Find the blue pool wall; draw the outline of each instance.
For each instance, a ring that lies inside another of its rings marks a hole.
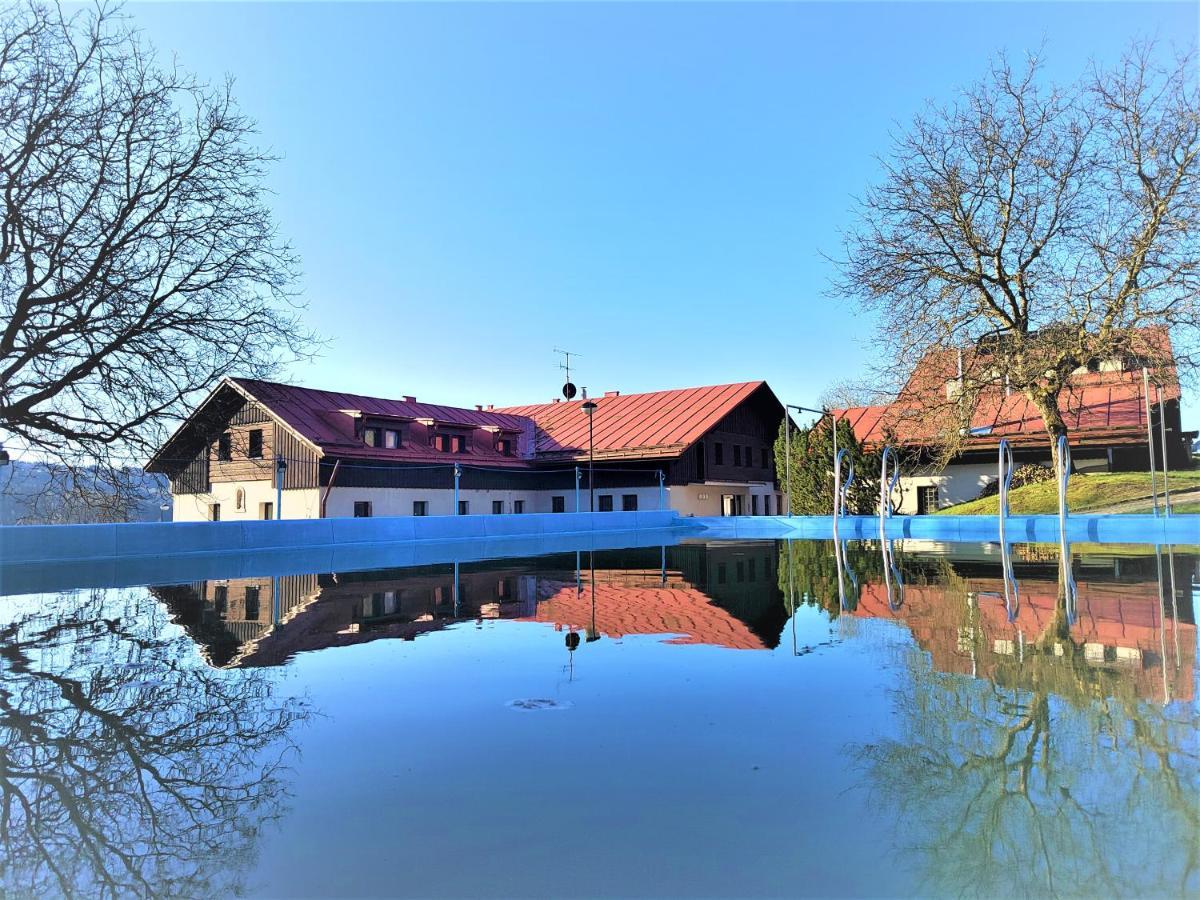
[[[505,538],[532,538],[587,534],[594,532],[633,532],[671,528],[688,528],[698,531],[702,527],[670,510],[657,511],[420,517],[339,518],[269,521],[4,526],[0,528],[0,565],[114,558],[144,558],[196,553],[236,553],[367,544],[401,544],[415,542],[476,542]]]
[[[1157,517],[1146,515],[1094,515],[1080,514],[1067,517],[1066,538],[1070,542],[1121,543],[1165,543],[1200,544],[1200,515],[1180,515]],[[703,526],[707,536],[750,539],[787,538],[829,539],[833,537],[833,517],[829,516],[697,518],[690,520]],[[885,533],[888,538],[928,540],[950,542],[994,542],[999,540],[999,519],[995,516],[894,516],[885,520]],[[1057,543],[1060,538],[1060,524],[1057,515],[1009,516],[1006,522],[1006,539],[1011,542]],[[879,539],[879,518],[874,516],[846,516],[839,521],[838,534],[841,539]]]

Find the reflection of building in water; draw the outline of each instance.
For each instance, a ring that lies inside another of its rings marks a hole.
[[[216,666],[278,665],[301,651],[369,642],[379,638],[411,639],[455,622],[500,618],[550,623],[564,628],[593,629],[609,637],[637,634],[672,634],[672,642],[758,649],[776,646],[786,615],[776,581],[776,553],[773,543],[720,543],[595,553],[591,563],[588,555],[564,554],[528,560],[432,566],[367,572],[232,579],[153,589],[201,647],[208,660]],[[593,620],[592,571],[594,565],[595,615]]]
[[[1155,557],[1109,561],[1107,565],[1084,565],[1077,581],[1076,621],[1069,627],[1069,641],[1055,638],[1061,604],[1057,569],[1048,564],[1017,567],[1018,610],[1010,622],[1004,599],[1004,583],[992,566],[955,564],[954,578],[943,580],[919,579],[905,587],[902,607],[892,610],[884,582],[876,576],[864,580],[854,616],[901,620],[940,671],[975,675],[1003,683],[1011,672],[1020,677],[1012,662],[1080,657],[1086,664],[1132,682],[1138,697],[1192,700],[1197,641],[1191,586],[1197,558],[1175,554],[1175,601],[1172,607],[1169,559],[1164,555],[1161,597]]]

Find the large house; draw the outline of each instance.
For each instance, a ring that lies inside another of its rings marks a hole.
[[[146,469],[169,476],[176,521],[366,516],[484,514],[587,511],[593,498],[597,512],[668,507],[687,515],[768,515],[782,510],[771,448],[783,417],[783,406],[764,381],[626,395],[613,391],[594,398],[590,424],[581,399],[502,409],[479,406],[467,409],[418,402],[416,398],[383,399],[231,377],[222,381],[150,460]],[[589,492],[589,459],[596,479]],[[276,511],[277,485],[281,487],[282,507]]]
[[[895,403],[833,410],[834,415],[848,422],[865,449],[876,452],[889,444],[900,450],[903,463],[897,506],[902,514],[926,514],[938,508],[975,499],[989,482],[997,481],[998,443],[1006,438],[1013,450],[1015,464],[1051,465],[1050,441],[1041,415],[1024,396],[998,386],[977,397],[963,448],[948,466],[935,467],[928,437],[931,426],[921,412],[958,395],[962,370],[985,366],[985,345],[966,351],[933,353],[920,360]],[[1163,425],[1169,468],[1191,468],[1190,442],[1198,433],[1181,430],[1180,386],[1174,369],[1170,338],[1164,328],[1144,328],[1138,335],[1147,345],[1145,355],[1110,359],[1076,371],[1059,401],[1069,437],[1073,470],[1084,472],[1148,471],[1150,464],[1148,429],[1153,432],[1157,468],[1161,469]],[[1149,415],[1142,368],[1148,358],[1158,363],[1149,374]]]

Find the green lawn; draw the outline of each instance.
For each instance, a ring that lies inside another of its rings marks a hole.
[[[1148,473],[1120,473],[1116,474],[1073,474],[1070,480],[1068,490],[1069,509],[1074,512],[1083,512],[1102,508],[1126,501],[1146,498],[1146,511],[1150,509],[1150,477]],[[1010,494],[1010,512],[1014,514],[1053,514],[1057,512],[1057,485],[1055,480],[1013,489]],[[939,510],[939,515],[998,515],[998,496],[992,496]],[[1200,488],[1200,469],[1170,473],[1169,482],[1172,492],[1187,488]],[[1178,513],[1200,513],[1200,503],[1190,498],[1172,507]],[[1156,479],[1160,492],[1162,486],[1161,475]]]

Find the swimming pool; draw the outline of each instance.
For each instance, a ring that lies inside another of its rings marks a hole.
[[[970,543],[701,539],[681,533],[556,542],[539,554],[466,559],[448,548],[355,548],[333,555],[216,554],[185,560],[32,568],[7,572],[0,607],[0,783],[5,892],[15,896],[76,892],[155,895],[662,896],[1185,894],[1200,891],[1200,710],[1195,699],[1197,546],[1073,544],[1065,574],[1058,545]]]

